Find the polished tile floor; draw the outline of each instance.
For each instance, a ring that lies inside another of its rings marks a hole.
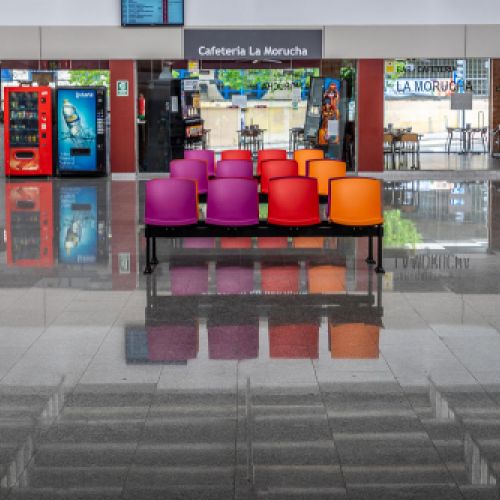
[[[163,241],[159,244],[160,264],[151,277],[145,278],[142,215],[144,183],[100,180],[0,181],[0,262],[0,498],[17,499],[294,499],[498,499],[500,471],[500,227],[500,182],[388,181],[384,189],[386,227],[384,276],[377,276],[365,265],[366,242],[349,239],[235,239]]]

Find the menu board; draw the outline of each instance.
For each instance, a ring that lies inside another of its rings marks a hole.
[[[122,26],[157,26],[180,25],[184,25],[184,0],[121,0],[122,14]]]

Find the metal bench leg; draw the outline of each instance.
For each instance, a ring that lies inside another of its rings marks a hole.
[[[383,237],[382,232],[380,229],[377,238],[377,244],[378,248],[377,255],[377,265],[374,272],[383,274],[385,271],[383,267]]]
[[[156,237],[153,237],[152,240],[152,260],[151,262],[155,267],[159,262],[157,258],[157,254]]]
[[[152,273],[151,260],[150,261],[151,254],[150,241],[150,237],[146,237],[146,263],[144,271],[144,274],[150,274]]]
[[[373,257],[373,238],[374,237],[370,236],[368,238],[368,256],[366,259],[366,263],[370,265],[372,265],[376,263]]]

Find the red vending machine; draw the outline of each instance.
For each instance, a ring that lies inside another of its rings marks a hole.
[[[51,176],[53,172],[52,141],[52,96],[50,87],[6,87],[4,98],[5,119],[4,123],[5,171],[6,176]]]
[[[7,263],[10,266],[33,267],[52,267],[54,263],[54,244],[53,197],[53,190],[52,183],[48,181],[5,183]]]

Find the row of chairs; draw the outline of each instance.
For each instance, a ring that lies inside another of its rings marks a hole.
[[[367,178],[344,177],[329,179],[328,221],[332,223],[349,226],[372,226],[382,224],[381,184],[379,180]],[[268,223],[273,225],[293,227],[318,225],[321,221],[319,205],[318,182],[314,177],[272,177],[268,183]],[[259,207],[258,184],[257,179],[241,178],[217,178],[208,181],[207,198],[206,224],[231,227],[259,225]],[[149,180],[146,185],[145,216],[145,224],[156,226],[184,226],[197,224],[199,220],[198,195],[197,184],[195,180],[183,178]]]
[[[295,151],[294,159],[287,159],[287,152],[283,150],[262,150],[258,152],[257,175],[261,181],[261,192],[267,194],[269,180],[274,177],[303,176],[312,177],[318,179],[318,194],[323,195],[328,195],[328,179],[336,177],[346,177],[346,166],[345,162],[324,159],[324,151],[311,149]],[[220,161],[216,165],[214,152],[207,150],[187,150],[185,154],[185,160],[173,160],[170,166],[171,178],[188,178],[197,180],[199,194],[205,194],[208,189],[208,179],[215,176],[218,178],[235,177],[253,178],[253,163],[249,150],[230,150],[222,152]]]

